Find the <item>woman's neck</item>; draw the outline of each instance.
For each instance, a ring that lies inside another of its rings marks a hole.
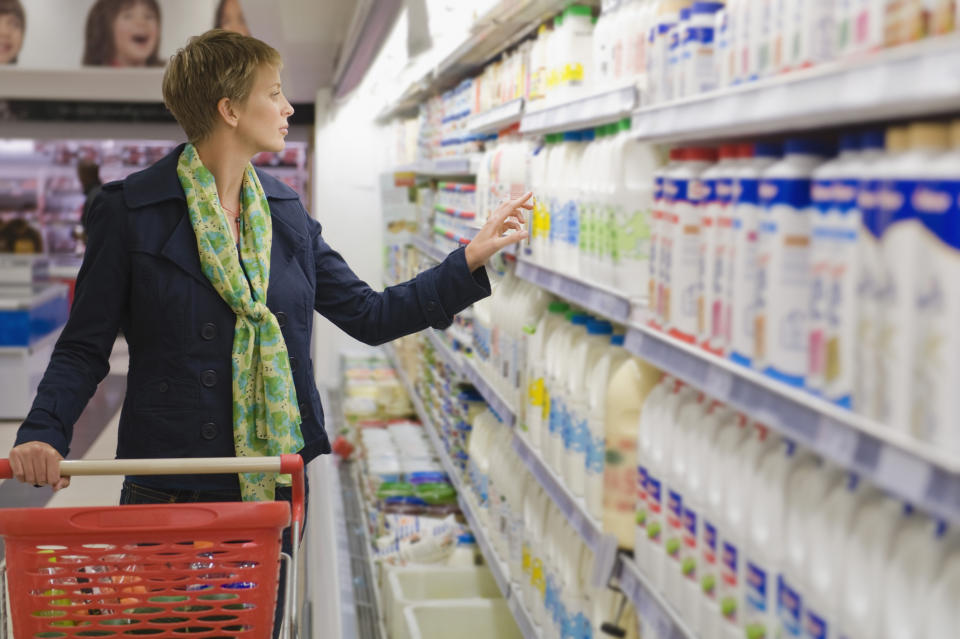
[[[237,214],[240,212],[242,183],[246,167],[252,157],[238,149],[232,144],[225,144],[214,139],[195,144],[200,159],[203,164],[214,176],[221,205]]]

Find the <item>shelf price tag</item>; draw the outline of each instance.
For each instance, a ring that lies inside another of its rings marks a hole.
[[[854,463],[859,437],[855,431],[827,416],[821,416],[817,427],[816,448],[842,465],[849,466]]]

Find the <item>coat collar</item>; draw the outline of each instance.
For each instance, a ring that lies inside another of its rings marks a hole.
[[[177,174],[177,164],[185,144],[180,144],[156,163],[148,168],[129,175],[123,182],[124,201],[129,208],[136,209],[169,200],[185,201],[185,196]],[[281,181],[255,167],[255,169],[268,200],[284,200],[299,199],[297,193]]]
[[[124,182],[124,199],[128,207],[136,209],[171,200],[180,200],[180,214],[174,229],[161,250],[161,254],[203,284],[213,290],[212,286],[201,269],[196,239],[185,204],[185,196],[176,171],[177,162],[184,145],[180,145],[174,150],[148,169],[131,175]],[[299,197],[295,191],[269,174],[256,170],[269,202],[271,215],[273,240],[271,248],[270,282],[279,281],[280,276],[306,240],[306,235],[298,229],[304,225],[297,223],[297,214],[304,215],[298,206],[290,206]]]

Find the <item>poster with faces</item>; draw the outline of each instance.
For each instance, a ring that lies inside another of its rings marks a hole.
[[[191,37],[215,27],[252,35],[244,11],[244,3],[252,0],[0,0],[0,66],[9,65],[31,69],[65,69],[85,66],[106,67],[162,67],[167,59]]]

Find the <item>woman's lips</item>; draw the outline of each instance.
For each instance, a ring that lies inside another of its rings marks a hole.
[[[135,35],[130,39],[136,44],[140,46],[145,46],[149,44],[151,39],[150,35]]]

